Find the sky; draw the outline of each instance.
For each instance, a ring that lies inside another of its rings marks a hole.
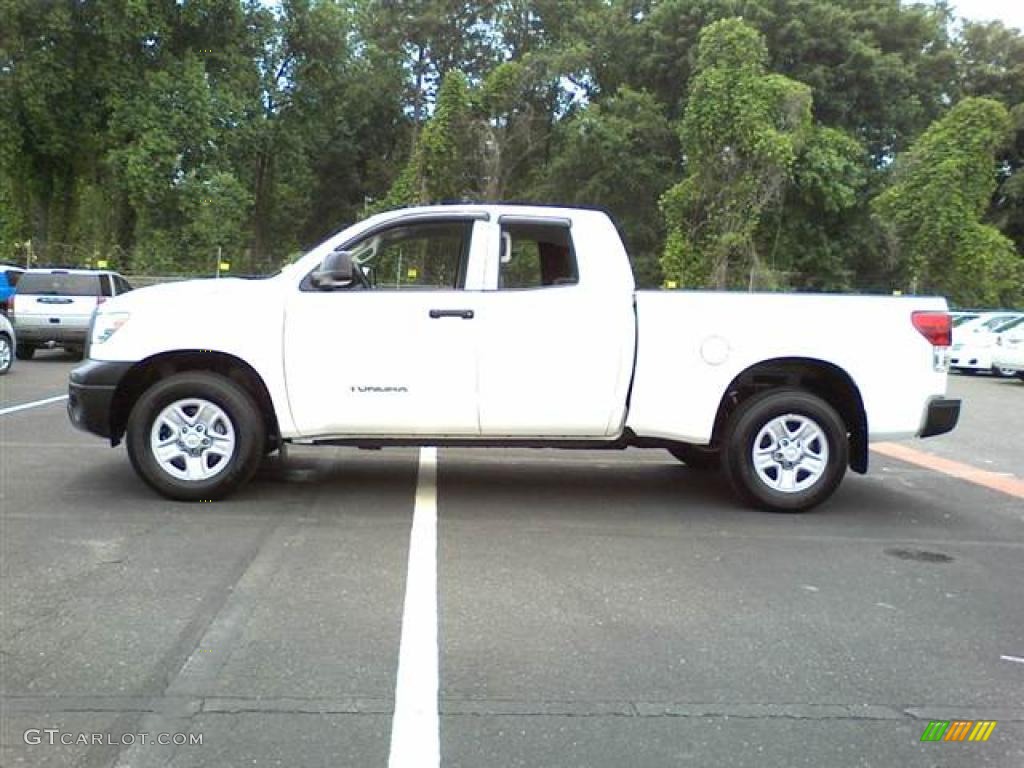
[[[998,20],[1003,22],[1006,26],[1024,30],[1024,0],[955,0],[949,4],[954,7],[957,15],[971,20],[984,21]]]

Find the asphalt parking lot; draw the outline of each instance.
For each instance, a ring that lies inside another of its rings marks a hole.
[[[442,766],[1020,766],[1024,758],[1024,500],[922,467],[876,455],[868,476],[850,476],[831,503],[808,515],[779,515],[740,509],[720,478],[688,470],[660,451],[622,453],[438,450],[436,504],[440,761]],[[156,497],[134,476],[124,452],[71,429],[61,402],[4,414],[4,408],[62,394],[72,361],[46,351],[0,380],[0,766],[385,766],[389,762],[407,581],[420,451],[296,448],[266,465],[255,483],[225,503],[184,505]],[[960,430],[914,447],[989,471],[1024,476],[1024,382],[953,376],[950,389],[967,400]],[[998,720],[987,743],[920,742],[929,720]],[[26,744],[29,729],[106,735],[108,744]],[[202,734],[203,745],[122,745],[123,734]]]

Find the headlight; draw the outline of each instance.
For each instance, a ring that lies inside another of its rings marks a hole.
[[[127,323],[130,317],[130,313],[120,312],[107,313],[97,314],[94,319],[90,342],[93,345],[98,345],[107,341],[122,327]]]

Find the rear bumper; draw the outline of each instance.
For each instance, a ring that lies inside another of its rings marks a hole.
[[[117,442],[112,433],[111,410],[115,393],[120,382],[134,364],[129,362],[111,362],[90,360],[73,370],[69,377],[68,415],[73,425],[79,429]]]
[[[935,399],[930,402],[927,408],[925,421],[919,436],[923,438],[944,434],[953,430],[958,422],[962,401],[954,399]]]
[[[70,326],[64,326],[56,324],[50,325],[17,325],[16,329],[20,342],[26,344],[44,344],[48,342],[63,343],[69,343],[84,345],[88,336],[88,327]]]

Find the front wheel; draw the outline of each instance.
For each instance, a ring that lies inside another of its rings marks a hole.
[[[16,348],[16,358],[19,360],[31,360],[36,352],[35,347],[27,344],[18,344]]]
[[[254,402],[245,390],[231,380],[219,375],[205,372],[184,372],[165,379],[144,392],[132,410],[127,429],[127,449],[133,466],[142,479],[156,491],[168,498],[185,501],[202,501],[223,498],[251,479],[259,465],[265,442],[265,426]]]
[[[1016,373],[1015,369],[1001,367],[997,366],[993,366],[992,370],[995,375],[1002,378],[1009,378],[1013,377]]]
[[[754,397],[741,404],[730,420],[723,464],[730,484],[741,498],[757,506],[775,511],[798,512],[809,510],[830,497],[844,476],[848,462],[848,441],[845,425],[835,409],[819,397],[800,390],[775,390]]]

